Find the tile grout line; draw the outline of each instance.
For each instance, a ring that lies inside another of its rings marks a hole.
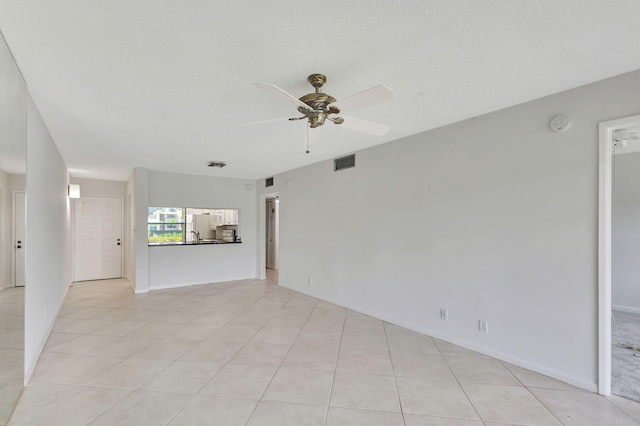
[[[255,411],[262,400],[273,380],[277,374],[285,360],[299,336],[302,330],[309,320],[316,307],[314,306],[304,323],[298,332],[294,341],[290,346],[282,360],[276,369],[273,376],[271,378],[265,388],[253,409],[247,418],[245,425],[246,426],[255,412]],[[273,314],[272,318],[285,307],[288,302],[295,296],[296,292],[294,292],[281,307]],[[280,288],[279,284],[277,288]],[[316,300],[316,304],[317,306],[317,298]]]
[[[474,403],[471,400],[468,395],[464,388],[460,382],[457,376],[454,372],[449,363],[446,356],[442,352],[439,346],[434,342],[434,343],[438,349],[441,354],[446,365],[449,370],[454,377],[456,382],[473,408],[480,421],[484,424],[485,420],[483,419]]]
[[[329,400],[327,404],[323,426],[326,426],[327,421],[329,412],[331,405],[331,401],[333,394],[333,390],[336,376],[337,372],[337,365],[340,358],[340,352],[341,352],[343,336],[347,317],[348,309],[345,309],[344,316],[340,333],[340,340],[338,344],[338,350],[336,356],[336,364],[333,370],[333,375],[331,383],[330,391],[329,396]]]
[[[389,344],[389,340],[387,332],[387,327],[385,326],[386,322],[383,321],[383,329],[387,346],[390,361],[392,369],[392,372],[396,389],[403,425],[407,426],[406,425],[405,413],[403,407],[401,398],[396,374],[392,356],[391,353],[391,349]]]
[[[560,424],[564,424],[564,422],[541,400],[530,390],[528,386],[527,386],[509,369],[507,365],[505,365],[505,362],[498,360],[503,367],[521,384],[523,388],[527,390],[527,392],[535,398],[550,414],[560,422]]]

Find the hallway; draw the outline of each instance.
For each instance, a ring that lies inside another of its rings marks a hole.
[[[558,381],[479,354],[286,289],[268,280],[251,280],[187,287],[134,296],[126,280],[74,283],[29,384],[22,395],[12,419],[12,425],[188,425],[205,424],[230,426],[375,425],[385,426],[534,424],[538,425],[639,425],[640,405],[615,397],[605,398]]]

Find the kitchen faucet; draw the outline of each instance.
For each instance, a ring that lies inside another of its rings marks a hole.
[[[193,233],[195,235],[196,239],[196,244],[199,244],[200,242],[200,235],[198,230],[198,232],[194,231],[191,231],[191,233]]]

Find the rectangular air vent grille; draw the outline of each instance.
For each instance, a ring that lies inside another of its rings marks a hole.
[[[274,185],[274,178],[272,177],[270,177],[265,179],[265,187],[269,187]]]
[[[343,157],[336,159],[334,159],[334,171],[338,171],[349,168],[355,167],[355,154],[351,154],[351,155]]]

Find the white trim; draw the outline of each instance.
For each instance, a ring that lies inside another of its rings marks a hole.
[[[266,279],[266,210],[266,198],[279,198],[279,191],[275,191],[258,195],[257,215],[256,238],[257,245],[256,249],[257,259],[256,263],[257,267],[256,274],[257,279]]]
[[[15,247],[17,238],[16,233],[16,195],[19,193],[24,194],[24,211],[26,216],[26,207],[27,199],[25,190],[11,190],[11,242],[10,265],[9,287],[25,287],[23,286],[17,286],[16,249]],[[23,244],[26,251],[26,245],[27,241],[26,236],[27,231],[26,224],[26,217],[24,218],[25,224],[25,243]],[[24,271],[25,277],[25,285],[26,287],[26,270]]]
[[[295,288],[279,283],[279,286],[343,307],[384,321],[416,332],[448,342],[493,358],[510,363],[567,383],[580,388],[593,392],[597,391],[597,383],[583,380],[582,378],[576,377],[569,375],[562,371],[555,370],[529,361],[523,360],[510,354],[498,351],[492,350],[478,344],[460,339],[452,338],[448,335],[409,323],[401,322],[374,311],[369,310],[356,305],[342,303],[329,298],[325,298],[312,293]]]
[[[598,309],[599,313],[598,342],[599,349],[598,372],[598,392],[603,395],[611,395],[611,260],[611,217],[612,183],[612,159],[613,153],[612,134],[616,130],[640,125],[640,114],[629,117],[606,121],[599,123],[599,209],[598,232]]]
[[[143,290],[135,290],[134,288],[134,294],[145,294],[149,293],[149,289]]]
[[[619,305],[612,305],[612,310],[636,314],[640,314],[640,308],[627,306]]]

